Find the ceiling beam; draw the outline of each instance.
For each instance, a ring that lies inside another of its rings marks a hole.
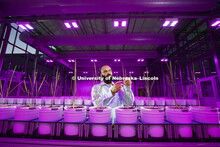
[[[94,58],[99,59],[112,59],[116,58],[125,59],[129,59],[146,58],[154,58],[158,57],[158,52],[156,51],[85,51],[76,52],[72,52],[58,53],[60,54],[56,57],[58,58],[67,59],[90,59]]]
[[[0,4],[0,8],[5,14],[5,16],[17,16],[40,15],[49,15],[64,14],[99,13],[110,13],[114,12],[118,13],[131,12],[205,12],[211,10],[216,4],[218,0],[161,0],[131,0],[127,1],[111,0],[106,1],[100,0],[85,0],[81,1],[79,0],[59,1],[49,0],[45,1],[33,0],[30,1],[26,0],[19,0],[19,2],[12,0],[1,0]]]
[[[44,46],[79,46],[100,45],[147,45],[145,44],[152,45],[164,45],[171,44],[174,40],[174,35],[172,34],[164,34],[146,33],[142,33],[122,34],[105,34],[91,35],[71,36],[34,36],[27,32],[22,32],[20,36],[20,39],[25,42],[30,42],[33,44],[40,44]]]
[[[23,22],[35,22],[56,21],[61,20],[59,21],[68,20],[80,20],[103,19],[110,19],[137,18],[174,18],[172,17],[179,18],[205,18],[213,18],[220,17],[220,14],[210,15],[210,14],[209,10],[208,12],[172,12],[168,13],[160,12],[138,13],[118,13],[113,15],[112,13],[108,14],[102,14],[104,13],[98,14],[67,14],[47,15],[39,15],[32,17],[34,16],[9,16],[11,17],[0,16],[2,19],[0,22],[4,23]]]

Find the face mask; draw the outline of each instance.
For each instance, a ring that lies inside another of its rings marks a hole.
[[[108,84],[112,83],[112,76],[113,75],[109,74],[106,76],[102,75],[103,78],[105,83]],[[108,77],[109,76],[111,77]]]

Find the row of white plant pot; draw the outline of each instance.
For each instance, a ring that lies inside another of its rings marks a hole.
[[[176,108],[175,106],[170,106],[166,108],[166,112],[163,107],[141,107],[141,117],[144,123],[151,124],[157,124],[155,125],[150,125],[149,130],[149,134],[153,137],[164,137],[164,130],[163,124],[165,120],[165,115],[167,120],[174,124],[187,124],[185,125],[178,125],[178,130],[177,128],[178,134],[182,137],[192,137],[193,133],[191,123],[192,125],[192,119],[200,123],[217,124],[219,125],[208,125],[208,134],[212,137],[220,137],[220,133],[219,116],[218,108],[214,108],[201,106],[193,106],[189,108],[184,107],[180,107]],[[115,109],[116,117],[117,122],[125,125],[119,125],[119,134],[123,137],[135,137],[136,133],[135,125],[126,125],[127,124],[135,124],[137,121],[137,108],[133,107],[119,107]],[[90,121],[96,123],[108,123],[111,119],[111,107],[99,107],[101,108],[94,107],[90,107]],[[93,125],[91,132],[93,136],[107,136],[107,130],[106,125]]]
[[[53,100],[53,99],[48,99],[50,98],[44,99],[38,98],[34,99],[28,98],[9,98],[7,99],[3,98],[5,99],[0,99],[0,103],[17,104],[28,104],[26,105],[35,104],[40,105],[44,104],[47,105],[51,105]],[[135,105],[140,106],[146,105],[155,106],[153,105],[159,106],[163,106],[167,105],[170,106],[175,105],[175,101],[171,99],[157,99],[153,100],[153,99],[148,102],[148,100],[144,99],[146,100],[141,99],[137,99],[136,101],[135,99]],[[186,105],[193,106],[198,104],[197,100],[193,99],[184,100],[182,99],[176,99],[177,105],[186,106]],[[54,103],[56,105],[62,105],[64,100],[64,104],[67,105],[71,105],[73,104],[73,100],[72,99],[54,99]],[[76,99],[75,102],[76,105],[83,105],[81,104],[87,105],[91,105],[91,100],[83,99]]]
[[[135,105],[141,106],[146,105],[155,106],[153,105],[160,106],[166,106],[164,105],[170,106],[174,106],[175,104],[175,100],[171,99],[150,99],[148,102],[148,99],[144,98],[146,99],[136,99],[135,101]],[[176,101],[177,105],[184,106],[188,105],[189,106],[194,106],[198,105],[198,100],[194,99],[177,99]]]
[[[38,98],[34,99],[28,98],[4,98],[2,99],[1,97],[0,102],[2,104],[6,104],[4,103],[13,104],[26,104],[28,105],[33,104],[40,105],[44,104],[47,105],[51,105],[53,101],[53,99],[44,99]],[[54,99],[54,104],[57,105],[62,105],[64,101],[65,106],[66,105],[72,105],[73,103],[73,99]],[[81,104],[87,105],[91,105],[91,100],[84,99],[86,100],[80,99],[76,99],[75,102],[76,105],[83,105]]]
[[[166,107],[166,110],[164,112],[164,108],[158,107],[150,107],[146,106],[141,108],[141,117],[144,123],[159,124],[157,125],[151,125],[149,129],[149,134],[153,137],[164,137],[164,130],[163,125],[159,125],[165,122],[164,121],[165,115],[167,120],[175,124],[185,124],[187,125],[179,125],[177,130],[181,137],[192,137],[192,126],[187,124],[192,124],[192,120],[202,123],[214,124],[212,125],[208,125],[208,134],[212,137],[220,137],[220,126],[215,124],[219,124],[219,113],[217,108],[206,107],[202,106],[193,106],[188,108],[184,107],[178,107],[172,106]],[[40,122],[39,124],[38,133],[42,135],[50,134],[51,130],[51,123],[47,122],[56,122],[62,118],[63,108],[60,106],[50,107],[52,106],[37,106],[33,107],[27,106],[5,105],[0,105],[0,120],[6,119],[14,117],[15,120],[26,121],[32,120],[38,118]],[[137,108],[124,106],[115,108],[116,120],[117,123],[126,124],[119,126],[119,134],[123,137],[134,137],[136,133],[135,125],[129,125],[137,122]],[[91,128],[91,132],[93,136],[107,136],[107,126],[97,123],[107,123],[114,119],[111,114],[113,109],[109,107],[90,107],[90,121],[98,124],[93,124]],[[65,107],[64,112],[64,122],[81,122],[86,119],[86,106],[77,106],[75,107]],[[65,135],[78,135],[78,129],[79,129],[77,124],[65,124],[64,131]],[[14,124],[13,131],[15,133],[23,133],[25,129],[25,122],[17,122]]]

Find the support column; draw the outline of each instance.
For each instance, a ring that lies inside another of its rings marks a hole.
[[[4,23],[2,26],[1,24],[0,31],[0,47],[1,47],[4,35],[6,27],[6,25]]]
[[[217,48],[215,45],[213,37],[213,33],[211,29],[209,28],[210,41],[211,47],[213,53],[213,57],[216,68],[216,71],[219,79],[220,81],[220,50],[218,49]]]
[[[7,29],[6,34],[5,36],[3,45],[1,49],[0,62],[0,74],[2,69],[2,68],[5,55],[7,47],[9,36],[11,31],[11,27],[7,24],[5,25],[7,25]],[[4,35],[4,29],[3,31],[3,37]],[[5,28],[6,30],[6,27]]]

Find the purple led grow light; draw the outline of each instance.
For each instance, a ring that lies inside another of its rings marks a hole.
[[[25,26],[29,29],[32,29],[30,30],[34,29],[30,24],[26,24]]]
[[[170,21],[165,21],[163,24],[164,27],[168,26],[170,23]]]
[[[163,58],[159,61],[163,62],[167,62],[169,60],[167,58]]]
[[[49,59],[45,61],[48,63],[52,63],[53,61],[54,60],[49,60]]]
[[[69,59],[68,62],[75,62],[75,60],[71,59]]]
[[[115,20],[114,23],[114,27],[119,27],[119,21]]]
[[[121,21],[117,20],[114,20],[113,24],[115,28],[116,27],[120,27],[118,26],[125,27],[127,26],[127,20],[119,20]]]
[[[122,28],[123,27],[126,27],[127,25],[127,21],[125,20],[124,19],[121,23]]]
[[[178,19],[176,18],[166,18],[163,24],[163,27],[175,27],[177,25],[178,21]]]
[[[68,28],[72,28],[73,25],[73,28],[79,28],[79,27],[76,21],[67,21],[69,22],[64,22],[64,26],[65,24],[66,28],[70,29]],[[71,25],[72,23],[72,27]]]
[[[118,59],[114,59],[114,62],[120,62],[122,60]]]
[[[93,62],[97,62],[97,59],[92,59],[89,61]]]
[[[72,22],[72,24],[74,28],[78,28],[79,27],[77,23],[78,22]]]
[[[216,20],[212,21],[211,25],[212,27],[219,26],[220,24],[220,19],[214,19]]]
[[[18,26],[24,30],[29,30],[27,29],[32,30],[35,29],[28,23],[19,23]]]
[[[67,22],[63,23],[65,24],[66,28],[71,28],[71,25]]]
[[[144,59],[143,58],[139,58],[138,60],[137,58],[137,62],[144,62]]]

